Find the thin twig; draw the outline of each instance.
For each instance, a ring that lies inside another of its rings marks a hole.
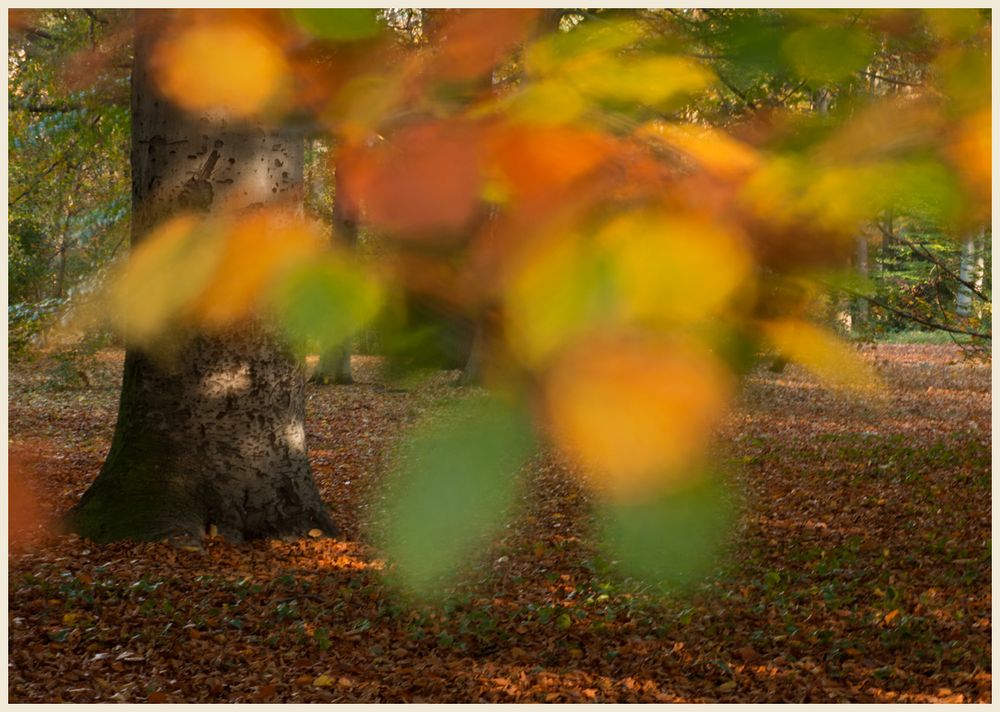
[[[87,108],[83,104],[75,103],[51,104],[20,104],[13,102],[9,102],[8,107],[9,111],[22,111],[30,113],[66,113]]]
[[[948,275],[967,288],[984,302],[991,303],[991,299],[984,294],[975,284],[964,279],[959,275],[954,273],[945,263],[935,256],[925,248],[900,235],[898,235],[888,230],[880,223],[876,223],[876,226],[885,237],[891,240],[896,240],[908,246],[917,254],[931,262],[937,266]]]
[[[916,322],[933,329],[952,333],[966,335],[991,341],[991,334],[972,331],[934,322],[899,309],[877,299],[843,286],[820,282],[825,286],[865,300],[874,305],[891,312],[903,318]]]
[[[866,71],[860,72],[865,76],[887,82],[896,85],[912,87],[923,87],[923,83],[914,83],[883,76],[874,72]]]

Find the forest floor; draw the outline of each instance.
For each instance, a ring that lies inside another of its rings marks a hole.
[[[798,367],[753,373],[723,435],[727,457],[740,467],[732,483],[746,495],[743,513],[716,576],[689,597],[656,601],[613,577],[601,566],[586,532],[591,521],[588,497],[552,458],[536,458],[516,522],[442,608],[408,607],[381,581],[381,563],[366,542],[364,523],[379,503],[373,493],[393,441],[436,402],[455,395],[455,373],[440,373],[409,392],[385,388],[373,358],[355,358],[357,386],[308,387],[309,448],[319,486],[343,532],[342,538],[232,545],[214,538],[199,552],[156,543],[101,546],[44,529],[44,521],[72,506],[96,474],[108,447],[116,413],[121,352],[100,352],[85,387],[59,387],[46,360],[12,364],[9,376],[9,441],[13,512],[23,519],[37,497],[37,530],[14,541],[8,558],[9,700],[13,702],[311,702],[587,702],[880,702],[991,702],[991,365],[964,361],[954,346],[884,345],[865,350],[889,385],[888,396],[873,404],[822,389]]]

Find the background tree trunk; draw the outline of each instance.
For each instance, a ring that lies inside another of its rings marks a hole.
[[[869,245],[867,233],[861,232],[856,238],[856,252],[855,269],[857,274],[862,280],[866,280],[869,276]],[[869,305],[867,299],[859,296],[855,301],[854,307],[855,313],[852,322],[852,328],[857,329],[864,325],[868,319],[868,313]]]
[[[986,270],[986,263],[985,259],[988,243],[988,238],[984,227],[982,234],[975,247],[976,251],[975,278],[974,285],[978,291],[982,292],[983,288]]]
[[[977,264],[976,255],[976,238],[970,233],[964,239],[962,245],[959,276],[964,282],[974,283]],[[961,317],[968,317],[972,313],[973,291],[964,284],[959,284],[956,300],[956,314]]]
[[[303,370],[258,321],[234,326],[228,333],[193,336],[168,363],[134,349],[127,350],[118,418],[110,452],[98,477],[68,516],[71,528],[98,543],[121,539],[153,540],[168,537],[197,540],[214,526],[221,535],[234,540],[304,534],[314,527],[332,535],[335,528],[314,484],[305,448]],[[132,99],[133,244],[161,221],[180,211],[214,212],[225,205],[227,210],[302,201],[303,146],[264,126],[229,122],[215,115],[187,115],[157,94],[148,74],[147,59],[153,38],[141,31],[136,38]],[[156,297],[137,293],[136,299]]]
[[[334,205],[332,231],[332,242],[352,251],[356,249],[358,238],[358,228],[355,209],[346,193],[345,182],[338,168],[335,172],[334,193]],[[311,380],[319,383],[352,384],[351,357],[353,337],[339,347],[320,354],[320,359]]]

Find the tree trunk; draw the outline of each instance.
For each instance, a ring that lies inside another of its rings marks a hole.
[[[352,250],[356,248],[358,237],[358,228],[355,216],[355,209],[348,198],[341,170],[335,172],[332,242]],[[321,354],[317,367],[312,376],[313,381],[319,383],[352,384],[351,357],[352,343],[353,339],[349,339],[339,347],[325,352]]]
[[[977,242],[976,249],[975,279],[974,284],[977,290],[982,292],[984,283],[986,268],[986,263],[985,259],[986,249],[988,244],[985,230],[984,228],[982,236]]]
[[[963,239],[959,276],[965,283],[974,283],[976,267],[976,241],[974,236],[970,234]],[[961,317],[969,317],[972,311],[973,293],[971,289],[964,284],[959,284],[956,301],[956,314]]]
[[[481,385],[483,377],[483,360],[485,356],[485,327],[481,324],[477,324],[473,336],[468,358],[456,385],[465,386]]]
[[[858,275],[862,280],[866,280],[869,275],[869,249],[868,238],[866,234],[862,233],[856,237],[856,271]],[[858,328],[867,322],[868,318],[868,301],[862,297],[858,297],[855,301],[855,317],[852,321],[852,328]]]
[[[199,539],[214,526],[221,535],[234,540],[304,534],[314,528],[333,535],[335,528],[316,488],[305,449],[303,370],[270,335],[269,326],[253,320],[223,333],[197,335],[187,341],[169,365],[133,348],[126,353],[119,412],[110,452],[99,475],[67,518],[71,528],[98,543],[116,540]],[[157,224],[182,210],[206,212],[250,208],[290,200],[302,204],[303,146],[259,125],[241,124],[212,115],[186,115],[155,92],[148,75],[147,60],[152,38],[140,32],[136,40],[132,101],[133,244]]]

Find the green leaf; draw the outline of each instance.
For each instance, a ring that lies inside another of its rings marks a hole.
[[[355,9],[322,9],[311,8],[291,10],[295,21],[305,30],[314,36],[325,40],[340,41],[349,41],[369,38],[378,34],[379,30],[376,10],[367,8]]]
[[[548,34],[532,44],[525,51],[524,65],[528,75],[547,76],[564,71],[569,63],[582,61],[599,61],[636,42],[642,36],[642,24],[636,21],[624,20],[606,21],[582,25],[571,32],[556,32]]]
[[[782,47],[791,64],[801,77],[821,82],[836,82],[849,77],[855,72],[861,70],[870,62],[874,48],[872,41],[864,32],[857,28],[812,26],[795,31],[785,40]]]
[[[603,514],[605,546],[610,550],[609,554],[618,560],[624,572],[646,583],[669,589],[681,589],[691,586],[711,570],[728,530],[733,507],[719,477],[704,477],[688,488],[636,502],[605,505]]]
[[[533,451],[534,441],[530,421],[523,413],[493,400],[476,399],[451,405],[436,417],[419,427],[398,454],[398,464],[388,483],[388,512],[381,532],[389,560],[397,565],[396,572],[403,587],[419,595],[432,596],[441,578],[452,574],[502,523],[505,509],[511,504],[515,489],[514,476]]]
[[[293,269],[285,275],[272,294],[272,307],[290,343],[300,351],[305,349],[310,339],[317,339],[321,352],[337,347],[374,317],[383,303],[380,287],[358,270],[335,259],[328,259]]]

